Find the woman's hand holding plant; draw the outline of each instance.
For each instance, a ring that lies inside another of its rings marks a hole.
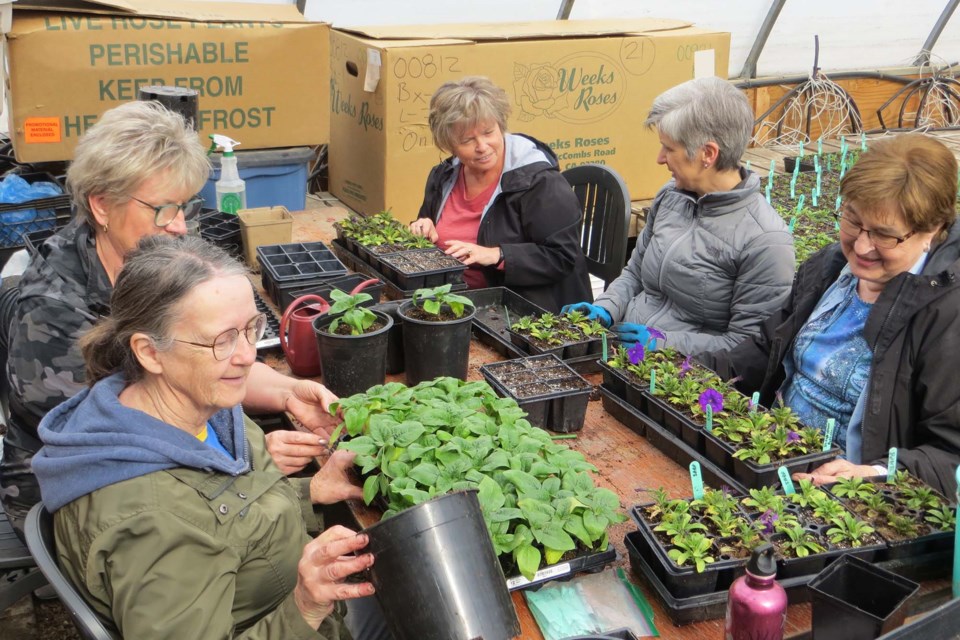
[[[332,504],[348,499],[363,499],[362,488],[354,484],[348,471],[352,468],[356,453],[345,450],[336,450],[332,454],[313,477],[310,482],[310,494],[311,502],[315,504]]]
[[[439,236],[438,235],[434,222],[428,218],[420,218],[409,224],[409,231],[415,235],[427,238],[432,242],[436,242]]]

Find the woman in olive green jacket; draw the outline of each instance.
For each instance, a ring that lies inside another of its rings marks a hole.
[[[153,236],[142,241],[125,265],[112,294],[112,313],[83,338],[82,347],[92,386],[48,413],[38,429],[45,445],[33,461],[45,504],[54,513],[58,561],[93,609],[129,638],[350,638],[342,619],[344,600],[373,594],[371,583],[344,584],[344,577],[372,566],[372,554],[359,553],[367,544],[367,536],[334,526],[312,541],[305,528],[315,522],[311,503],[330,503],[361,494],[345,476],[353,455],[336,452],[317,475],[297,486],[283,475],[266,451],[263,433],[243,416],[239,405],[266,319],[257,312],[244,268],[220,250],[198,239]]]

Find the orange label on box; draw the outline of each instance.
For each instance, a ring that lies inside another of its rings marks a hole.
[[[34,118],[27,118],[24,123],[25,142],[29,144],[36,143],[57,143],[61,142],[61,126],[60,119],[56,117],[36,117]]]

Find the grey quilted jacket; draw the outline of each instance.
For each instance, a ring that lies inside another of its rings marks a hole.
[[[756,174],[741,169],[742,181],[733,191],[707,194],[699,198],[693,193],[677,189],[672,179],[658,193],[651,208],[647,223],[623,272],[595,302],[609,312],[614,322],[638,323],[654,327],[665,334],[667,345],[689,354],[732,348],[745,338],[759,333],[762,321],[786,302],[793,280],[795,261],[792,236],[780,217],[759,192],[760,180]]]

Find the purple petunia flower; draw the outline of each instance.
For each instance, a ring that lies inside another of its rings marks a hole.
[[[681,377],[685,377],[692,367],[691,364],[691,358],[693,357],[688,355],[682,363],[680,368],[679,375]]]
[[[774,523],[779,519],[777,514],[771,510],[767,509],[758,519],[763,527],[763,533],[768,535],[774,533]]]
[[[711,388],[708,388],[701,393],[699,397],[699,404],[703,412],[706,413],[707,407],[710,406],[714,414],[715,414],[723,410],[723,396],[717,391]]]
[[[787,443],[796,443],[802,439],[800,434],[796,431],[790,430],[787,435]]]
[[[637,343],[627,351],[628,357],[631,364],[636,365],[643,361],[645,356],[645,352],[644,348],[641,344]]]
[[[665,338],[665,334],[658,330],[652,327],[647,326],[648,336],[653,339],[664,340]]]

